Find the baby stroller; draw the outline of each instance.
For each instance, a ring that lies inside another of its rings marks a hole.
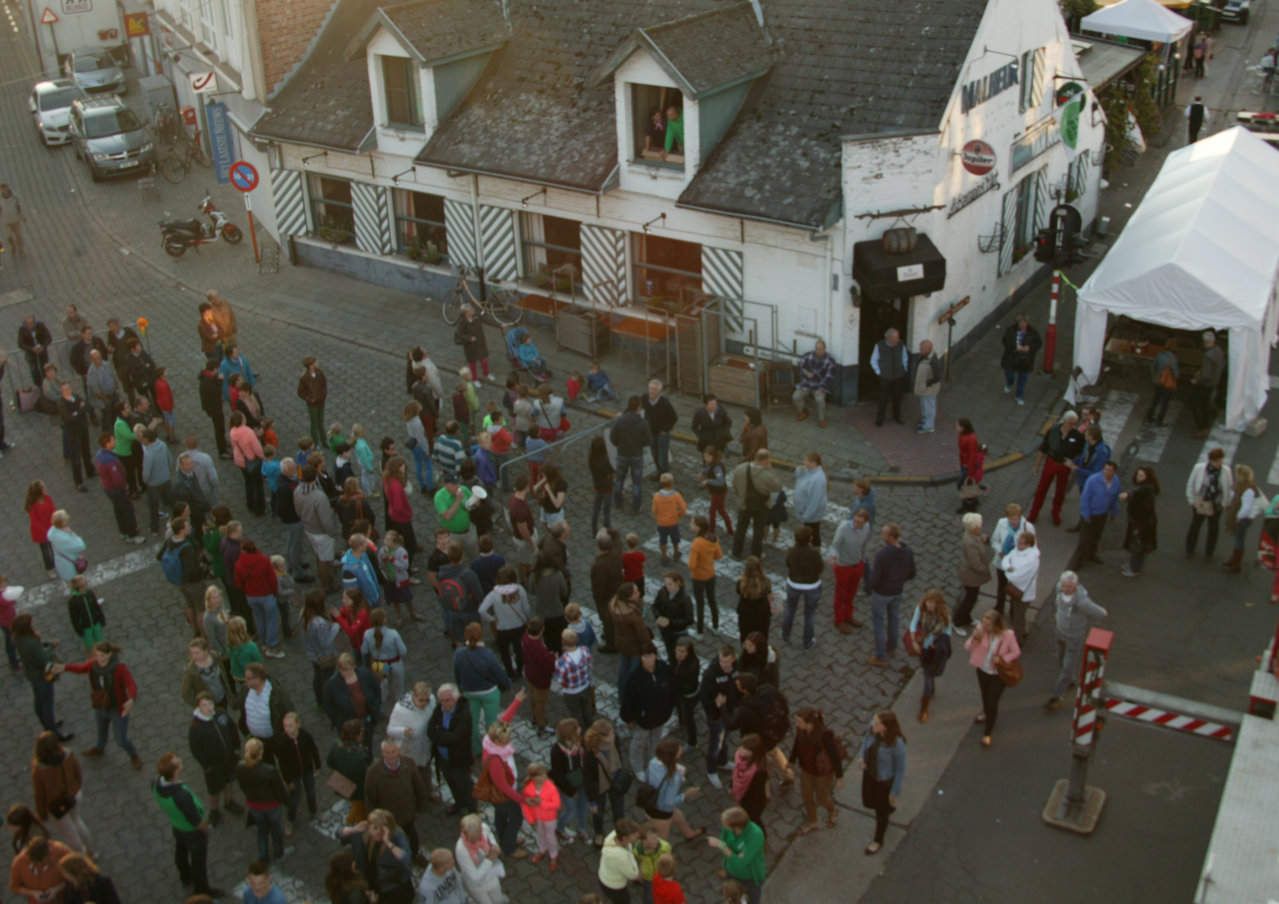
[[[527,330],[522,326],[516,326],[509,330],[505,336],[506,351],[510,362],[516,374],[528,373],[538,382],[545,382],[550,380],[553,375],[546,363],[544,358],[539,356],[536,363],[531,367],[520,358],[518,349],[524,338],[529,335]]]

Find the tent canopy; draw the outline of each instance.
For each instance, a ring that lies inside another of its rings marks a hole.
[[[1279,155],[1266,142],[1238,126],[1173,153],[1110,251],[1079,291],[1075,331],[1076,359],[1088,382],[1095,382],[1100,373],[1108,312],[1177,329],[1227,329],[1231,331],[1228,424],[1237,427],[1260,412],[1268,388],[1266,344],[1275,338],[1277,307],[1275,300],[1279,263]]]
[[[1166,8],[1154,0],[1121,0],[1123,1],[1099,10],[1083,18],[1080,24],[1081,29],[1106,34],[1163,43],[1172,43],[1181,39],[1193,28],[1193,22]]]

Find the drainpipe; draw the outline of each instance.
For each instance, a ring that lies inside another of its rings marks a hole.
[[[483,250],[480,231],[480,206],[478,200],[478,174],[472,174],[471,193],[471,199],[473,210],[473,237],[477,264],[481,301],[486,300],[486,291],[485,287]]]

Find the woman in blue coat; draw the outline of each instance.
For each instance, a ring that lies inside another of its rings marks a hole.
[[[858,767],[863,770],[862,793],[863,805],[876,813],[876,826],[874,839],[865,849],[866,855],[874,855],[882,848],[890,814],[895,811],[895,803],[900,795],[906,767],[906,743],[896,716],[892,711],[882,711],[874,716],[870,728],[862,741],[857,761]]]

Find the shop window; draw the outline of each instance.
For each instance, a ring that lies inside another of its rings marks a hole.
[[[634,272],[637,294],[647,303],[678,311],[702,293],[702,245],[645,234],[636,234]]]
[[[394,196],[397,248],[399,252],[407,255],[412,259],[431,264],[447,262],[447,241],[444,212],[444,200],[442,196],[405,190],[395,190]]]
[[[341,243],[353,240],[355,228],[350,181],[311,174],[310,178],[309,193],[313,224],[317,236],[328,241]]]
[[[581,294],[584,290],[582,282],[580,222],[547,215],[525,213],[522,224],[522,241],[525,257],[525,272],[538,288]]]
[[[381,56],[381,64],[388,125],[417,129],[423,128],[424,122],[420,94],[417,81],[417,72],[412,60],[399,57]]]
[[[1036,232],[1036,221],[1037,203],[1036,188],[1038,180],[1034,174],[1020,181],[1017,188],[1013,235],[1014,239],[1013,263],[1015,263],[1027,254],[1033,246]]]
[[[646,85],[632,84],[632,129],[634,158],[680,169],[684,167],[683,114],[684,107],[682,95],[678,89]]]

